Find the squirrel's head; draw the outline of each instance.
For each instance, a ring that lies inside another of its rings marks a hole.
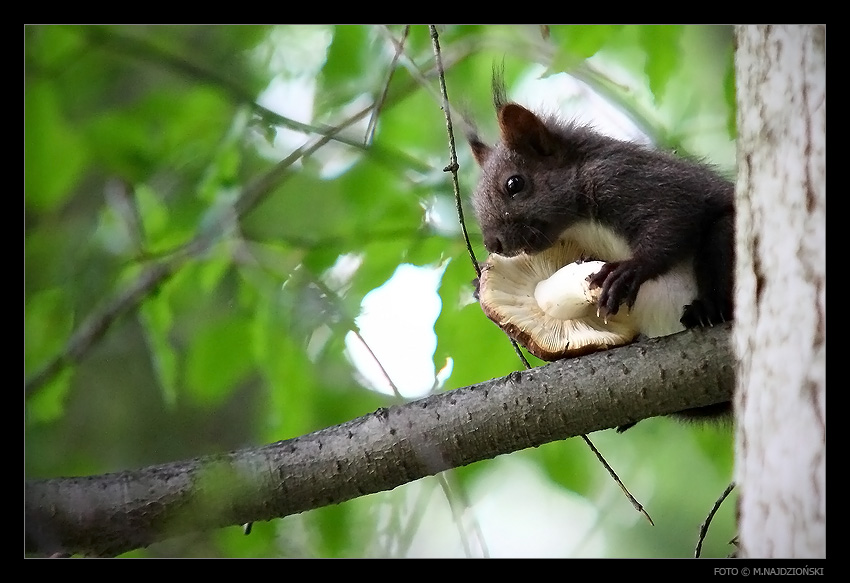
[[[575,198],[575,163],[573,149],[564,143],[564,136],[555,133],[551,124],[527,109],[515,103],[504,103],[497,94],[495,101],[501,141],[494,146],[488,146],[475,136],[470,136],[469,141],[473,155],[481,169],[481,175],[473,197],[473,204],[482,232],[485,246],[489,252],[510,256],[523,252],[534,253],[550,247],[574,218],[574,204],[569,201]]]

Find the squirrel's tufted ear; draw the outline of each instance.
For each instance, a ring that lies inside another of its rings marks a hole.
[[[551,155],[555,150],[554,138],[539,118],[529,110],[515,103],[507,103],[500,107],[497,114],[501,138],[507,147],[515,151],[542,156]]]
[[[483,167],[490,155],[492,148],[479,140],[477,136],[473,135],[467,137],[470,146],[474,157],[479,166]]]

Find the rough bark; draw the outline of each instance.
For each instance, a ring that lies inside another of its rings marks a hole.
[[[729,400],[735,383],[729,324],[718,327],[689,331],[575,359],[564,360],[372,413],[337,426],[263,447],[107,475],[26,481],[25,488],[26,547],[29,552],[114,555],[183,533],[276,518],[386,490],[438,472],[502,454],[693,407],[701,407]]]
[[[736,68],[738,111],[738,139],[736,317],[734,344],[739,362],[737,399],[736,480],[740,487],[739,514],[740,555],[751,557],[825,557],[825,319],[825,26],[749,26],[737,28]]]

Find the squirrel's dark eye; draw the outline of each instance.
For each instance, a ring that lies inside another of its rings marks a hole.
[[[524,179],[521,176],[515,175],[507,179],[505,185],[508,193],[513,197],[524,189],[525,183]]]

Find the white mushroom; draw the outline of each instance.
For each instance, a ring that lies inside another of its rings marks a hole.
[[[597,316],[596,302],[600,289],[589,287],[589,277],[598,271],[603,261],[582,261],[583,251],[573,240],[563,239],[549,249],[534,255],[521,254],[510,258],[492,254],[484,265],[479,285],[479,301],[486,315],[538,358],[550,360],[579,355],[631,342],[639,332],[628,310],[622,309],[619,313],[604,320]]]

